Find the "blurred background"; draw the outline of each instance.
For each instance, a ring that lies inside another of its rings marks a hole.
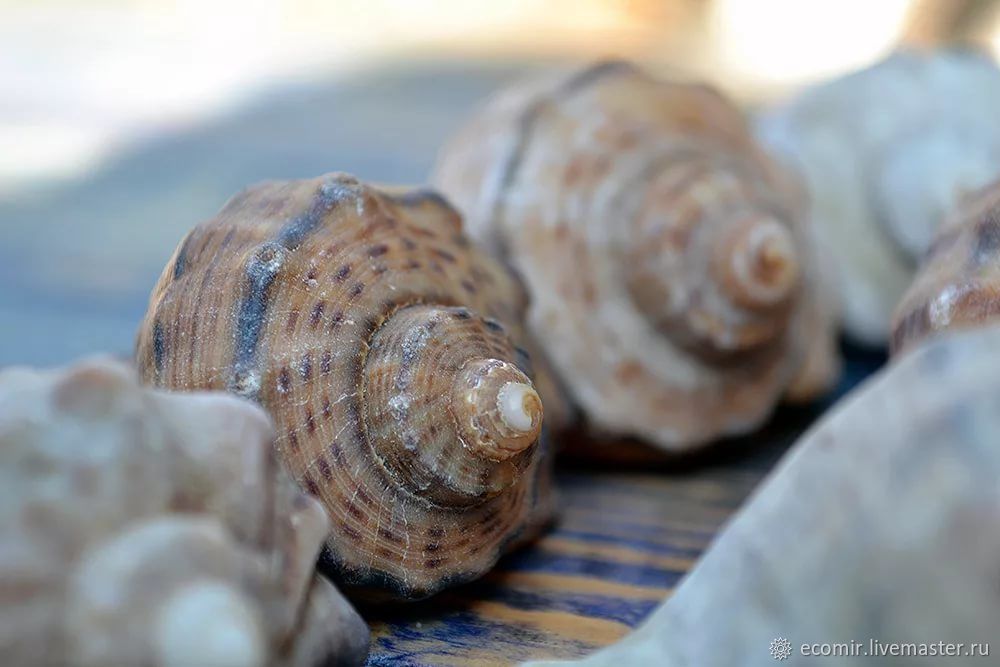
[[[534,67],[611,56],[633,58],[669,77],[709,79],[750,106],[785,95],[796,87],[866,65],[900,45],[967,44],[996,54],[1000,49],[1000,3],[991,0],[455,0],[0,0],[0,363],[56,364],[97,350],[128,354],[152,284],[184,232],[216,211],[228,197],[249,183],[270,178],[295,178],[341,169],[370,180],[415,183],[425,180],[437,147],[491,90]]]

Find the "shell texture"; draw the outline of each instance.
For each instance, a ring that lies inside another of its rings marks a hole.
[[[466,214],[471,234],[506,258],[527,284],[532,298],[528,316],[532,331],[565,387],[597,430],[620,435],[637,435],[665,449],[682,449],[723,436],[748,431],[760,423],[785,393],[809,399],[831,384],[839,369],[832,338],[832,317],[815,282],[813,248],[801,221],[803,205],[797,184],[758,150],[739,111],[708,87],[659,82],[627,63],[608,61],[581,71],[529,83],[501,93],[441,152],[434,181]]]
[[[829,283],[839,292],[845,329],[853,339],[869,345],[884,346],[888,340],[892,310],[908,286],[939,225],[961,196],[993,181],[1000,172],[1000,130],[995,119],[1000,110],[1000,71],[989,57],[970,51],[899,52],[867,69],[814,87],[762,117],[759,135],[775,154],[801,173],[809,186],[813,221],[822,246],[831,256]]]
[[[897,307],[893,319],[891,342],[892,354],[897,355],[926,338],[939,335],[946,331],[982,327],[1000,320],[1000,180],[964,197],[942,225],[926,254],[922,265]]]
[[[134,371],[117,362],[95,359],[64,370],[7,369],[0,374],[0,661],[10,667],[47,665],[196,667],[200,665],[301,667],[324,664],[362,664],[368,650],[368,628],[339,592],[315,573],[315,560],[328,530],[328,520],[319,503],[298,490],[277,465],[270,448],[274,429],[258,407],[224,394],[172,395],[140,387]]]
[[[996,553],[999,548],[1000,456],[996,435],[1000,403],[1000,329],[955,333],[925,345],[888,367],[839,404],[792,449],[667,600],[630,636],[582,661],[586,665],[648,665],[718,667],[775,665],[767,647],[778,637],[792,642],[791,665],[809,662],[799,658],[802,644],[860,642],[869,651],[868,639],[905,644],[941,642],[988,645],[1000,624],[1000,599],[996,592]],[[976,658],[939,653],[901,657],[858,653],[841,661],[866,665],[965,665]]]
[[[310,180],[268,183],[251,188],[233,198],[215,218],[194,228],[181,244],[156,287],[138,339],[137,360],[143,381],[178,390],[224,389],[261,403],[278,425],[278,458],[302,487],[322,501],[333,522],[321,563],[354,593],[370,597],[420,598],[488,571],[503,551],[533,534],[551,517],[552,503],[546,455],[539,442],[543,406],[532,383],[529,354],[520,346],[525,293],[509,272],[467,242],[458,214],[434,192],[377,190],[341,173]]]

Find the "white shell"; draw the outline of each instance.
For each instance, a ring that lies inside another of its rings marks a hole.
[[[1000,328],[948,336],[916,350],[875,377],[837,406],[790,451],[665,603],[631,635],[582,662],[591,665],[656,665],[668,667],[765,667],[776,664],[768,649],[773,639],[786,637],[793,645],[791,664],[798,665],[802,644],[879,640],[883,642],[991,642],[1000,624],[996,555],[1000,549],[1000,449],[997,445],[1000,387]],[[965,656],[953,663],[939,656],[892,664],[971,664]],[[885,657],[856,656],[843,664],[883,665]]]
[[[313,566],[329,525],[319,502],[297,491],[271,457],[273,430],[265,414],[251,403],[223,394],[173,395],[141,388],[133,371],[121,363],[95,359],[61,371],[10,369],[0,372],[0,663],[6,667],[46,665],[77,666],[141,665],[171,667],[202,665],[299,667],[334,658],[346,664],[360,664],[367,650],[368,629],[335,588],[319,582]]]
[[[957,196],[990,182],[1000,171],[1000,71],[988,57],[970,51],[900,52],[867,69],[809,89],[786,105],[764,115],[759,125],[759,136],[778,156],[805,175],[812,201],[812,213],[822,249],[832,253],[836,271],[830,280],[838,285],[845,327],[854,340],[871,345],[885,345],[892,310],[907,286],[942,217],[955,203]]]

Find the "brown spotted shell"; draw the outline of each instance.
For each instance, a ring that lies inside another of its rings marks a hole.
[[[897,306],[893,317],[891,341],[892,354],[897,355],[922,340],[946,331],[974,328],[1000,321],[1000,180],[964,197],[943,223],[927,252],[913,282]]]
[[[133,370],[111,360],[94,360],[52,371],[8,369],[0,373],[0,661],[5,667],[143,665],[166,667],[213,664],[290,667],[363,663],[368,647],[368,629],[343,597],[315,572],[315,562],[330,525],[319,503],[297,489],[276,464],[271,448],[274,431],[262,409],[226,394],[173,394],[141,388]]]
[[[532,296],[528,322],[566,388],[596,428],[614,433],[640,436],[666,449],[679,449],[753,428],[766,417],[783,394],[807,399],[828,387],[837,374],[832,315],[819,289],[809,230],[804,228],[801,192],[788,176],[760,153],[738,109],[708,87],[657,82],[627,63],[611,62],[504,92],[460,133],[441,154],[434,181],[466,214],[472,235],[500,252],[521,275]]]
[[[261,184],[234,197],[215,218],[196,227],[183,241],[155,289],[138,341],[137,356],[141,376],[150,384],[182,390],[225,389],[261,403],[278,425],[276,448],[285,466],[304,489],[321,499],[333,521],[323,560],[341,581],[374,596],[421,597],[487,572],[506,548],[535,531],[550,516],[551,502],[539,436],[543,408],[531,382],[528,354],[518,346],[525,295],[509,272],[467,243],[457,212],[430,191],[393,192],[368,186],[347,175],[333,174],[310,180]]]

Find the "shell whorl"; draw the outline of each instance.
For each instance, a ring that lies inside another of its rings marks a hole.
[[[790,303],[798,290],[799,266],[797,245],[779,208],[765,200],[766,189],[750,174],[710,160],[684,160],[671,165],[649,184],[644,205],[627,231],[627,251],[624,256],[626,286],[637,307],[662,335],[707,360],[725,359],[766,344],[782,334],[791,316]]]
[[[366,437],[390,475],[409,492],[443,506],[460,507],[494,497],[517,481],[531,457],[531,449],[540,434],[541,405],[528,377],[514,365],[504,360],[517,356],[498,321],[480,319],[467,309],[416,305],[397,310],[374,334],[365,362],[363,387]],[[535,400],[529,403],[526,426],[511,421],[510,410],[501,411],[499,397],[511,385],[521,385]]]
[[[829,386],[837,373],[831,321],[817,297],[798,184],[758,149],[738,108],[706,86],[660,82],[627,63],[611,62],[503,91],[440,153],[434,181],[465,212],[474,238],[496,249],[519,273],[531,293],[528,321],[567,392],[599,431],[642,437],[665,449],[684,449],[725,435],[743,432],[758,424],[799,377],[805,377],[799,396],[815,396]]]
[[[381,595],[417,598],[484,573],[515,538],[528,536],[546,521],[550,512],[544,453],[538,443],[542,409],[532,385],[529,355],[521,346],[524,291],[503,267],[469,245],[456,212],[435,192],[376,189],[340,173],[311,180],[262,184],[235,196],[214,219],[195,228],[181,245],[157,286],[139,337],[137,359],[145,381],[175,389],[224,388],[262,403],[278,426],[276,447],[286,468],[305,489],[322,500],[334,524],[323,560],[342,582]],[[507,384],[524,387],[526,428],[509,405]]]

